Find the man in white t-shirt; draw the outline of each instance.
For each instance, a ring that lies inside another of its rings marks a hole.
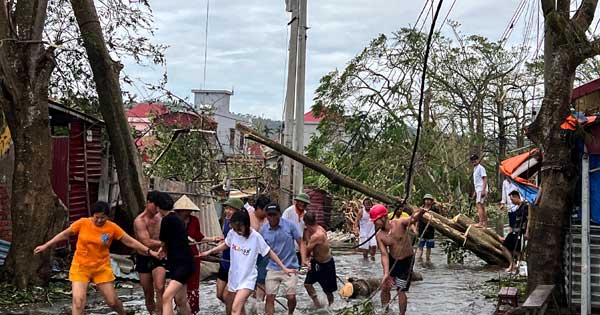
[[[514,184],[512,181],[507,178],[503,180],[502,189],[502,197],[500,202],[501,208],[501,209],[509,212],[510,213],[515,211],[518,206],[514,204],[513,203],[509,195],[512,191],[518,190],[518,189]]]
[[[370,217],[369,211],[373,205],[371,200],[369,198],[365,198],[362,203],[363,207],[359,209],[355,220],[354,229],[355,234],[359,236],[359,250],[363,253],[363,257],[366,261],[370,252],[371,260],[375,260],[376,246],[377,246],[376,239],[373,235],[375,234],[375,227],[373,222],[371,222]],[[368,240],[370,236],[372,238]]]
[[[469,158],[474,168],[473,172],[474,192],[472,197],[475,198],[476,205],[478,212],[479,217],[479,221],[475,226],[486,228],[488,223],[487,217],[485,209],[485,197],[487,196],[488,188],[488,184],[486,171],[484,167],[480,164],[478,155],[474,154]]]
[[[306,211],[307,206],[310,204],[310,195],[303,193],[301,193],[294,197],[294,204],[286,209],[283,213],[281,217],[297,225],[300,233],[304,233],[304,224],[303,217]],[[297,252],[298,251],[298,247],[296,247]]]

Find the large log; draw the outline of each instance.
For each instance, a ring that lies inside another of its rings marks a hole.
[[[468,232],[459,230],[454,227],[456,223],[436,213],[431,212],[424,214],[421,220],[433,227],[441,233],[461,246],[470,251],[489,264],[495,265],[508,266],[508,257],[504,256],[502,249],[502,244],[495,238],[489,235],[484,229],[473,227]],[[262,144],[285,155],[322,174],[334,183],[357,191],[372,198],[395,207],[399,207],[403,205],[402,199],[388,194],[376,189],[365,185],[349,177],[339,173],[323,164],[267,138],[242,124],[238,123],[235,127],[247,136],[246,138]],[[402,209],[410,214],[415,207],[405,205]]]

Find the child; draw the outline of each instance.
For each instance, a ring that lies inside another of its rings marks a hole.
[[[264,256],[268,255],[275,263],[281,267],[284,272],[290,275],[296,273],[296,270],[286,268],[278,257],[265,242],[262,236],[251,227],[249,214],[243,210],[233,214],[230,220],[231,231],[229,231],[225,239],[225,242],[214,248],[199,254],[202,257],[230,248],[230,269],[227,287],[228,291],[234,296],[226,302],[232,303],[232,314],[237,315],[242,314],[245,303],[255,287],[257,276],[256,262],[259,254]]]

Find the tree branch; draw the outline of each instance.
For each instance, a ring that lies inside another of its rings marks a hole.
[[[599,0],[583,0],[572,19],[571,20],[578,29],[579,31],[584,32],[589,28],[593,20],[596,9]]]
[[[542,2],[542,9],[544,16],[546,16],[552,12],[556,10],[556,1],[554,0],[541,0]]]
[[[17,1],[16,5],[15,16],[17,35],[19,39],[36,40],[41,40],[42,38],[46,15],[48,0],[29,0],[27,1]]]

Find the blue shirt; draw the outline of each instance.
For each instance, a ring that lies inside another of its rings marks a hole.
[[[230,266],[230,251],[229,247],[222,252],[222,257],[220,263],[221,267],[226,270],[229,270]],[[230,230],[230,220],[225,218],[223,220],[223,235],[226,236]]]
[[[266,242],[280,259],[287,268],[294,269],[299,269],[299,263],[296,253],[295,246],[296,240],[302,237],[297,225],[285,219],[281,218],[278,227],[272,228],[268,222],[261,227],[260,232]],[[266,269],[270,270],[281,271],[281,268],[273,261],[270,258]]]

